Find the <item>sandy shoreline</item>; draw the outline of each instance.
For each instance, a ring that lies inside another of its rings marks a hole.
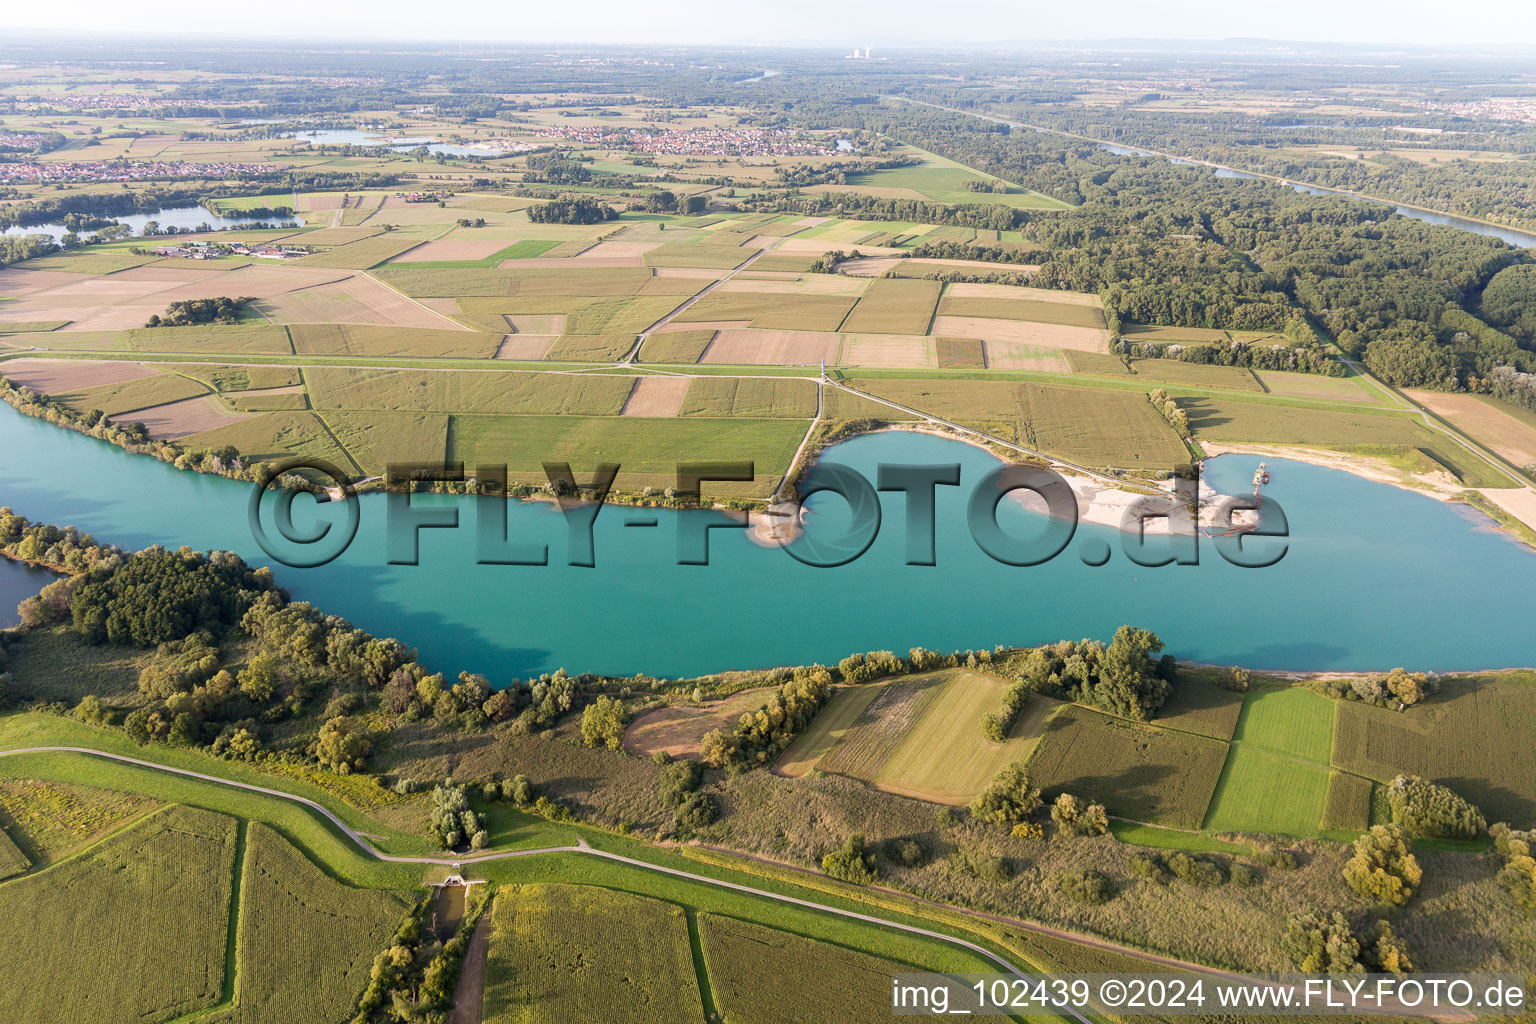
[[[1393,465],[1386,459],[1298,446],[1202,442],[1201,447],[1209,458],[1225,454],[1245,454],[1287,459],[1339,470],[1376,482],[1398,487],[1447,503],[1465,506],[1486,514],[1466,500],[1465,495],[1472,493],[1480,496],[1532,530],[1536,530],[1536,493],[1525,487],[1507,488],[1475,488],[1464,485],[1449,472],[1444,470],[1420,474],[1407,472]],[[1488,517],[1490,527],[1507,536],[1518,538],[1514,532],[1492,517]]]
[[[1058,465],[1051,466],[1070,485],[1077,499],[1078,521],[1134,532],[1137,520],[1126,524],[1125,514],[1133,504],[1150,498],[1170,508],[1180,503],[1174,499],[1172,480],[1146,482],[1159,493],[1150,494],[1113,486],[1101,479],[1079,475]],[[804,513],[795,503],[782,503],[765,512],[750,513],[752,526],[747,535],[754,542],[766,547],[779,546],[791,542],[803,529]],[[969,445],[1002,460],[990,447],[966,436],[928,426],[891,426],[856,436],[895,431],[928,434]],[[1202,481],[1200,495],[1202,524],[1209,525],[1216,500],[1222,497]],[[1048,512],[1043,499],[1029,491],[1015,491],[1006,496],[1035,511]],[[1169,519],[1147,519],[1146,535],[1166,535],[1170,532]],[[813,459],[806,471],[816,464]]]

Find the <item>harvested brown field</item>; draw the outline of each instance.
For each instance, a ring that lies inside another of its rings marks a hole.
[[[251,414],[231,412],[213,395],[205,395],[139,410],[112,417],[114,421],[143,423],[153,438],[173,440],[238,422]]]
[[[559,335],[511,334],[506,336],[497,350],[493,358],[498,359],[527,360],[543,359]]]
[[[690,386],[693,382],[691,378],[648,376],[636,378],[634,386],[621,411],[622,416],[655,417],[677,417]]]
[[[1071,373],[1071,368],[1059,350],[1012,342],[998,341],[987,341],[983,343],[986,368],[994,369],[1026,370],[1059,373]]]
[[[282,293],[256,303],[257,310],[277,324],[327,323],[378,324],[387,326],[462,329],[462,325],[415,302],[403,295],[364,275],[347,275],[342,279]],[[240,288],[235,288],[238,294],[251,294]]]
[[[676,758],[698,759],[701,737],[714,728],[732,728],[743,713],[750,713],[761,707],[776,686],[741,691],[723,700],[698,706],[667,707],[641,715],[626,730],[623,743],[626,751],[648,757],[663,750]]]
[[[933,338],[895,334],[849,334],[846,338],[839,360],[841,364],[870,367],[903,368],[930,368],[938,365]]]
[[[667,267],[654,267],[654,278],[676,278],[702,280],[716,280],[720,275],[717,271],[706,268]],[[754,266],[764,262],[760,259]]]
[[[465,261],[475,261],[487,259],[508,246],[507,242],[500,240],[465,240],[452,239],[446,240],[430,241],[407,251],[394,259],[394,263]]]
[[[151,316],[165,312],[162,304],[133,304],[100,307],[88,312],[82,310],[75,320],[62,329],[68,331],[124,330],[143,327]]]
[[[710,364],[765,365],[812,365],[824,360],[831,362],[836,360],[840,343],[839,337],[836,333],[780,330],[728,329],[719,331],[698,362]]]
[[[0,375],[16,383],[46,393],[76,390],[152,376],[157,371],[141,363],[121,361],[96,361],[32,358],[21,358],[0,363]]]
[[[944,315],[939,315],[934,319],[933,334],[983,338],[989,341],[1013,342],[1042,347],[1065,349],[1096,353],[1102,352],[1107,348],[1108,334],[1106,330],[1014,320]]]
[[[711,376],[692,379],[680,415],[735,418],[810,418],[815,415],[817,406],[816,385],[810,381],[793,378],[736,378]]]
[[[1536,417],[1491,398],[1476,395],[1412,390],[1407,392],[1409,396],[1509,461],[1520,467],[1536,464]]]
[[[0,296],[18,298],[70,284],[94,279],[92,275],[87,275],[56,271],[40,271],[6,268],[0,270]]]

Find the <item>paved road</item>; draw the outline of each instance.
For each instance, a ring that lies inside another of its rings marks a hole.
[[[385,854],[328,809],[314,800],[277,790],[145,760],[83,747],[65,746],[41,746],[0,751],[0,756],[34,753],[72,753],[106,759],[298,803],[320,814],[367,854],[381,861],[452,866],[552,853],[580,853],[687,880],[793,905],[945,942],[978,954],[1007,973],[1038,981],[1002,957],[977,944],[937,931],[891,921],[886,919],[656,864],[591,847],[579,835],[575,845],[475,854],[452,858]],[[1092,1024],[1089,1018],[1074,1010],[1063,1011],[1082,1024]]]

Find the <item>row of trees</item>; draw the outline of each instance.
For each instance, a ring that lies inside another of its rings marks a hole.
[[[755,712],[744,713],[729,733],[722,729],[711,730],[701,738],[701,756],[706,763],[715,766],[766,764],[787,747],[797,733],[807,725],[832,694],[832,675],[820,665],[797,670],[793,678],[786,682]]]
[[[1432,673],[1411,673],[1399,666],[1385,675],[1375,674],[1343,679],[1337,678],[1315,679],[1308,684],[1313,691],[1331,699],[1359,701],[1383,708],[1399,707],[1406,708],[1417,704],[1440,690],[1440,678]]]

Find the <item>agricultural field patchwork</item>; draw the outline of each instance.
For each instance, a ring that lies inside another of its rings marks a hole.
[[[1227,744],[1215,739],[1126,721],[1073,705],[1063,705],[1048,718],[1028,763],[1031,779],[1049,799],[1063,791],[1105,805],[1110,814],[1151,824],[1190,829],[1201,829],[1226,758]]]
[[[1337,767],[1385,784],[1401,773],[1417,774],[1449,787],[1479,807],[1490,821],[1524,822],[1536,819],[1536,764],[1525,752],[1529,745],[1528,725],[1536,713],[1536,674],[1518,671],[1448,679],[1441,691],[1405,714],[1352,701],[1338,701],[1332,758]]]

